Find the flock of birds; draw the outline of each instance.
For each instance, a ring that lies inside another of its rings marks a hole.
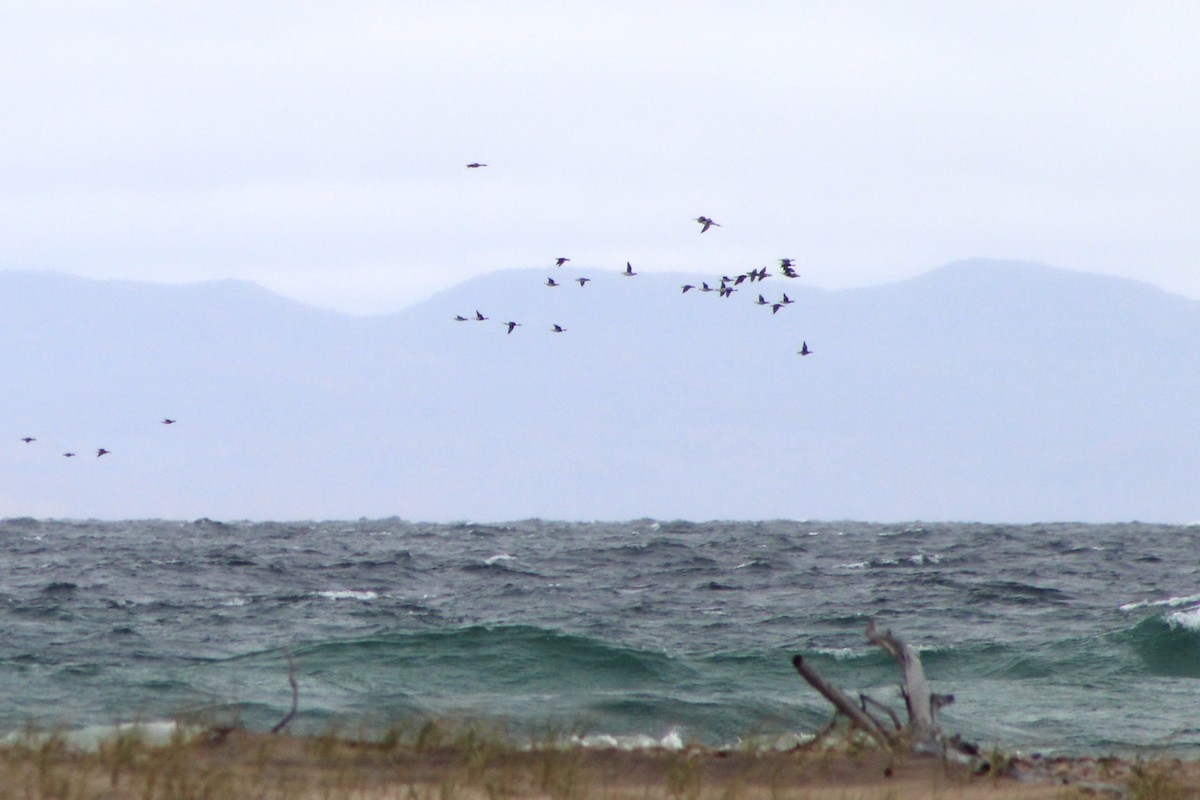
[[[26,445],[30,445],[38,441],[37,437],[25,436],[17,440]],[[96,449],[96,457],[98,458],[113,452],[103,447]],[[167,425],[171,425],[175,424],[177,420],[165,417],[160,420],[160,424]],[[66,458],[72,458],[77,457],[77,453],[69,450],[60,454]]]
[[[733,276],[723,275],[712,280],[715,286],[704,280],[698,286],[689,283],[682,286],[683,295],[695,289],[698,293],[718,292],[718,297],[729,298],[745,283],[752,284],[763,281],[772,276],[765,266]],[[779,300],[767,300],[763,293],[758,293],[754,304],[770,307],[773,315],[794,302],[785,291]],[[778,258],[780,274],[787,279],[800,278],[792,258]],[[701,226],[700,233],[706,233],[710,228],[722,226],[711,218],[702,215],[693,220]],[[456,314],[453,320],[461,322],[490,320],[476,308],[473,315]],[[523,323],[510,320],[501,322],[509,335]],[[625,270],[619,274],[632,278],[638,274],[627,260]],[[559,287],[563,284],[552,276],[548,276],[544,285],[553,288]],[[582,288],[593,279],[583,276],[570,279]],[[570,261],[569,257],[558,256],[554,261],[554,267],[562,267]],[[807,356],[813,353],[805,340],[797,354]],[[563,333],[568,330],[556,322],[549,330],[554,333]],[[466,165],[467,169],[477,169],[489,166],[485,163],[473,162]]]
[[[712,280],[715,286],[704,280],[699,285],[687,284],[682,285],[682,294],[695,290],[699,293],[717,292],[719,297],[729,298],[745,284],[752,284],[767,280],[771,275],[765,266],[733,276],[723,275]],[[756,305],[771,307],[773,315],[794,302],[785,291],[780,300],[769,300],[761,293],[757,293]],[[791,258],[779,258],[780,273],[786,278],[793,279],[800,277]],[[709,217],[701,215],[693,220],[701,226],[700,234],[721,225]],[[457,315],[453,318],[460,322],[489,320],[480,310],[476,310],[471,316]],[[508,335],[523,324],[512,320],[502,322]],[[570,279],[582,288],[593,279],[584,275]],[[625,271],[619,274],[632,278],[638,274],[627,260]],[[551,275],[546,278],[545,285],[552,288],[563,285]],[[554,260],[554,267],[563,267],[572,259],[560,256]],[[797,354],[807,356],[813,352],[805,340]],[[568,329],[555,322],[549,330],[554,333],[565,333]],[[36,437],[24,436],[18,440],[25,445],[31,445],[38,441]],[[485,163],[473,162],[466,165],[470,170],[489,166]],[[97,459],[112,452],[100,446],[95,453]],[[173,425],[177,420],[170,418],[162,418],[160,424]],[[77,456],[76,452],[69,450],[61,454],[66,458],[73,458]]]

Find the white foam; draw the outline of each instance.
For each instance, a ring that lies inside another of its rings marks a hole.
[[[349,599],[364,601],[373,600],[379,596],[376,592],[368,590],[363,591],[345,590],[318,591],[315,595],[328,599],[336,600]]]
[[[831,657],[837,660],[844,660],[863,657],[869,654],[870,651],[863,650],[846,647],[839,648],[819,647],[813,650],[818,654]]]
[[[484,563],[489,566],[493,565],[500,562],[511,561],[516,561],[515,557],[511,555],[501,553],[489,557],[484,560]]]
[[[169,744],[178,736],[190,740],[203,733],[204,729],[192,726],[182,726],[171,720],[89,726],[61,733],[32,733],[25,731],[12,732],[0,739],[4,744],[28,744],[36,746],[44,744],[54,739],[60,739],[70,750],[94,753],[107,744],[119,739],[135,739],[149,746],[160,747]]]
[[[1165,618],[1168,624],[1172,627],[1177,627],[1195,631],[1200,631],[1200,607],[1169,613]]]
[[[658,739],[645,734],[634,734],[619,736],[599,734],[577,737],[573,741],[584,747],[598,749],[615,749],[627,751],[650,749],[683,750],[684,744],[679,728],[671,728],[664,736]]]
[[[1152,607],[1176,607],[1200,603],[1200,593],[1186,596],[1172,597],[1162,600],[1146,600],[1123,604],[1118,609],[1122,611],[1131,611],[1139,608]]]

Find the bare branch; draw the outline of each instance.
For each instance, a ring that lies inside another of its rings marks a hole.
[[[295,665],[290,649],[285,648],[284,652],[288,665],[288,678],[292,691],[292,702],[291,709],[285,717],[270,730],[272,734],[278,733],[291,722],[298,710],[298,685],[295,676]]]
[[[897,714],[888,706],[878,701],[866,694],[860,692],[859,697],[865,712],[867,704],[873,705],[884,711],[891,719],[896,731],[902,730],[903,726]]]
[[[918,653],[912,646],[894,637],[889,630],[880,632],[873,619],[867,625],[866,636],[871,642],[881,647],[899,661],[904,676],[903,691],[908,709],[910,731],[915,743],[926,744],[937,743],[941,737],[941,731],[934,717],[933,701]]]
[[[894,743],[893,737],[871,717],[859,708],[837,687],[829,683],[806,663],[801,655],[794,655],[792,664],[806,681],[858,727],[885,747],[890,748]]]

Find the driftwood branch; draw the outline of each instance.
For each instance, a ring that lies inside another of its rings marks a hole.
[[[854,703],[842,690],[828,682],[798,655],[793,657],[793,664],[802,677],[831,703],[839,713],[850,719],[853,724],[888,749],[904,746],[920,751],[945,753],[946,745],[936,714],[937,710],[953,702],[954,695],[939,695],[931,692],[916,649],[892,635],[890,630],[880,631],[872,619],[866,630],[866,637],[898,660],[903,674],[901,691],[907,705],[908,723],[904,726],[892,708],[860,692],[860,705]],[[868,705],[884,712],[890,717],[896,730],[890,731],[869,712]],[[964,749],[952,741],[951,745],[956,749]]]
[[[893,742],[892,736],[870,716],[862,710],[846,695],[837,687],[829,683],[806,663],[801,655],[795,655],[792,660],[795,668],[808,683],[821,694],[841,713],[850,719],[853,724],[885,747],[890,747]]]
[[[888,706],[864,693],[859,692],[859,698],[865,712],[867,704],[875,706],[887,714],[890,718],[896,731],[902,730],[903,726],[897,714]]]
[[[271,733],[275,734],[281,731],[290,723],[297,713],[298,707],[298,685],[295,675],[295,667],[294,660],[289,649],[285,649],[284,654],[286,658],[288,666],[288,680],[292,690],[292,702],[290,710],[284,718],[271,729]]]
[[[903,675],[902,692],[906,702],[909,720],[908,728],[914,744],[935,744],[941,740],[940,727],[936,720],[933,696],[930,690],[916,649],[893,636],[890,630],[880,632],[873,619],[867,625],[866,635],[869,640],[882,648],[899,661]]]

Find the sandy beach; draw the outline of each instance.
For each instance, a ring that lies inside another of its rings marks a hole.
[[[74,752],[58,739],[0,748],[0,799],[47,800],[181,800],[195,798],[330,800],[497,800],[501,798],[545,798],[549,800],[779,800],[786,798],[821,800],[1025,800],[1093,796],[1154,800],[1183,800],[1200,797],[1200,771],[1196,763],[1162,759],[1135,762],[1113,759],[1022,759],[993,755],[994,765],[953,763],[937,758],[838,746],[830,749],[756,752],[714,750],[705,748],[625,750],[581,748],[527,749],[471,732],[451,742],[359,742],[340,736],[299,737],[227,731],[152,747],[132,737],[110,741],[93,753]]]

